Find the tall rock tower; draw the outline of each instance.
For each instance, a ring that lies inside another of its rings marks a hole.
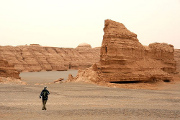
[[[130,31],[121,23],[116,22],[111,20],[105,20],[105,23],[103,40],[101,48],[100,59],[100,63],[99,68],[102,72],[101,77],[103,81],[115,82],[122,81],[142,81],[140,82],[155,80],[160,80],[171,79],[169,73],[173,73],[176,71],[174,57],[174,49],[172,45],[164,44],[157,43],[151,44],[147,47],[143,46],[139,41],[136,34]]]
[[[100,61],[88,69],[79,72],[75,80],[80,81],[84,81],[101,82],[101,81],[105,82],[116,83],[120,82],[129,83],[147,82],[166,81],[172,81],[172,74],[176,73],[176,63],[174,59],[174,46],[164,43],[154,43],[147,46],[143,46],[139,41],[136,34],[130,31],[121,23],[116,22],[111,20],[105,20],[104,34],[100,54]]]

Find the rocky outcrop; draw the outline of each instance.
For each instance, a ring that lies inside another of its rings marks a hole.
[[[0,56],[11,64],[14,65],[15,69],[16,69],[21,72],[22,71],[50,71],[55,70],[57,71],[71,69],[81,69],[89,67],[95,62],[99,61],[99,54],[100,48],[91,48],[89,44],[81,44],[76,48],[66,48],[48,47],[44,47],[37,44],[32,44],[30,45],[12,47],[14,46],[0,46]]]
[[[58,78],[60,79],[54,80],[54,83],[58,83],[64,80],[64,78]]]
[[[20,73],[14,69],[14,66],[10,64],[6,61],[1,58],[0,59],[0,77],[4,77],[7,78],[8,77],[13,78],[20,79],[19,75]]]
[[[84,43],[79,45],[77,45],[79,46],[74,49],[81,55],[81,57],[77,62],[78,65],[77,66],[73,66],[73,67],[78,68],[78,66],[82,66],[83,68],[87,68],[93,65],[93,63],[98,62],[100,58],[100,47],[93,48],[88,44]],[[80,65],[79,62],[79,61],[81,61]]]
[[[74,78],[73,78],[72,74],[69,74],[68,77],[68,82],[73,81]]]
[[[175,49],[175,53],[174,56],[176,63],[177,67],[177,71],[180,72],[180,49]]]
[[[81,78],[96,82],[100,82],[100,81],[116,83],[117,82],[131,82],[129,81],[138,82],[151,82],[164,80],[162,81],[168,81],[172,79],[171,73],[172,74],[176,73],[176,64],[174,58],[174,47],[165,43],[154,43],[147,46],[143,46],[139,41],[136,34],[130,31],[121,23],[116,22],[111,20],[106,20],[105,23],[103,40],[101,48],[100,57],[100,61],[96,64],[82,72],[83,71],[79,71],[78,75],[76,78],[77,81],[81,79]]]

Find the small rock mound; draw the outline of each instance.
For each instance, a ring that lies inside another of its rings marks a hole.
[[[92,48],[90,44],[84,43],[82,43],[78,45],[77,48]]]

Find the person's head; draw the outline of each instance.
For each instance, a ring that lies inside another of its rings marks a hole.
[[[44,86],[44,89],[47,89],[47,86]]]

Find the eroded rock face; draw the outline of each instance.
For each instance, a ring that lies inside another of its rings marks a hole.
[[[71,48],[66,48],[48,47],[44,47],[37,44],[33,44],[29,46],[18,46],[14,47],[12,46],[0,46],[0,57],[1,57],[10,63],[14,65],[15,69],[19,71],[50,71],[55,70],[57,71],[71,69],[77,69],[90,67],[93,63],[99,61],[99,49],[101,48],[91,48],[89,44],[82,44],[75,49]]]
[[[81,55],[81,58],[78,60],[82,62],[80,63],[81,64],[77,63],[84,68],[87,68],[93,65],[93,63],[98,62],[100,58],[100,47],[93,48],[88,44],[82,43],[84,44],[77,45],[79,46],[74,49]],[[86,61],[83,61],[84,60]]]
[[[138,41],[137,36],[136,34],[130,31],[121,23],[116,22],[111,20],[106,20],[105,23],[103,40],[101,48],[100,57],[100,61],[97,65],[97,69],[96,73],[99,73],[95,76],[93,72],[93,74],[96,80],[96,82],[101,81],[109,82],[130,81],[151,82],[155,81],[166,80],[171,80],[173,76],[169,75],[172,74],[176,72],[176,64],[174,58],[174,47],[165,43],[155,43],[151,44],[148,46],[144,46]],[[77,79],[79,79],[85,76],[88,78],[90,72],[88,71],[96,71],[91,66],[84,74],[83,72],[79,72]]]
[[[177,67],[177,71],[180,72],[180,49],[175,49],[175,54],[174,55]]]
[[[10,65],[7,61],[3,60],[0,56],[0,77],[7,77],[5,78],[9,77],[13,78],[20,79],[19,75],[20,73],[16,70],[15,70],[13,65]]]

